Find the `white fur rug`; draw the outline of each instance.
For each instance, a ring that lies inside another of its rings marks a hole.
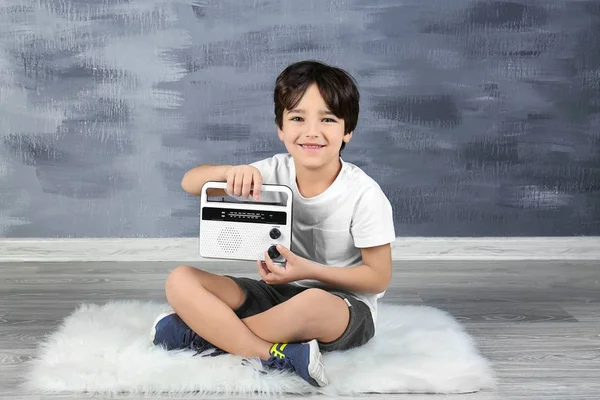
[[[488,362],[478,352],[473,340],[453,318],[444,312],[430,307],[381,304],[377,336],[364,346],[344,352],[323,353],[324,361],[331,383],[325,388],[314,388],[294,374],[268,371],[266,375],[240,363],[243,358],[229,354],[216,357],[193,356],[193,351],[168,352],[153,346],[149,334],[154,319],[161,312],[170,310],[167,304],[132,301],[117,301],[105,305],[83,304],[61,324],[60,328],[40,344],[38,356],[30,362],[30,369],[25,386],[27,390],[40,393],[67,392],[90,392],[112,395],[125,392],[149,395],[158,393],[174,395],[186,392],[202,394],[271,395],[290,393],[299,394],[319,393],[333,395],[352,395],[362,393],[465,393],[495,388],[495,378]],[[253,366],[261,370],[260,362],[255,362]]]

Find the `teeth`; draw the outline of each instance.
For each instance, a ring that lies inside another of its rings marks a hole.
[[[306,145],[302,145],[302,147],[312,149],[317,149],[322,147],[324,146],[314,146]]]

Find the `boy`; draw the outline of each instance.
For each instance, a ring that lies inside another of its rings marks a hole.
[[[201,351],[210,348],[246,357],[259,357],[265,366],[293,371],[315,387],[329,384],[320,351],[345,350],[365,344],[376,334],[377,302],[390,283],[392,265],[390,244],[395,238],[391,205],[378,184],[359,168],[341,159],[341,151],[352,137],[359,114],[359,93],[352,77],[343,70],[315,61],[303,61],[288,66],[277,78],[274,92],[275,118],[279,137],[289,152],[247,165],[228,166],[204,165],[192,169],[183,176],[182,187],[187,193],[199,195],[205,181],[227,181],[227,193],[217,190],[209,195],[230,195],[259,200],[262,183],[275,183],[290,186],[294,195],[292,249],[278,247],[286,262],[285,267],[274,265],[265,249],[264,261],[256,261],[262,280],[217,275],[188,266],[179,266],[171,272],[166,282],[166,296],[174,313],[157,318],[153,332],[155,344],[170,349],[192,348]]]

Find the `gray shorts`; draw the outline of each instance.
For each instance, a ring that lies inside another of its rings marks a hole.
[[[246,318],[263,312],[290,299],[308,288],[292,284],[277,284],[269,285],[263,281],[244,277],[235,277],[226,275],[235,281],[246,294],[246,299],[238,309],[234,311],[240,319]],[[374,335],[374,323],[369,307],[350,293],[340,291],[326,290],[330,293],[345,299],[349,307],[349,323],[342,335],[334,341],[325,343],[319,342],[320,351],[346,350],[363,345],[369,341]]]

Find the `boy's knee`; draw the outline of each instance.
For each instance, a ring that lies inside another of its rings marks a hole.
[[[326,291],[322,289],[318,288],[308,288],[300,293],[299,296],[308,304],[312,304],[319,303],[326,299],[330,294]]]
[[[172,270],[168,276],[165,283],[165,288],[167,299],[173,296],[172,295],[176,293],[180,293],[184,288],[183,286],[190,281],[196,270],[193,266],[181,265]]]
[[[328,301],[335,299],[335,296],[322,289],[316,288],[309,288],[296,295],[297,299],[298,313],[303,315],[308,321],[316,316],[314,311],[318,309],[322,310],[324,305],[332,303]]]
[[[172,270],[169,274],[166,281],[166,285],[169,286],[175,284],[183,279],[190,276],[191,272],[192,274],[193,267],[185,265],[180,265]]]
[[[340,307],[347,309],[347,306],[341,298],[325,290],[317,288],[310,288],[305,290],[296,296],[298,298],[296,314],[301,319],[306,330],[305,334],[309,335],[313,335],[318,332],[325,335],[329,339],[332,334],[331,329],[338,326],[338,321],[344,319],[344,314]],[[334,336],[338,337],[342,333],[334,332]],[[347,323],[340,329],[344,330],[347,325]],[[327,328],[324,327],[329,324]]]

